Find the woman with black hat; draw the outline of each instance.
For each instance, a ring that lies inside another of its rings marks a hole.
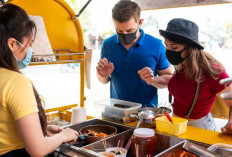
[[[217,95],[230,88],[230,86],[226,87],[223,85],[219,84],[219,80],[229,77],[221,63],[208,53],[203,50],[204,48],[199,44],[198,39],[198,35],[199,29],[197,25],[193,22],[185,19],[180,18],[176,18],[169,21],[169,22],[166,30],[160,30],[160,34],[165,38],[166,51],[166,55],[169,62],[175,66],[175,73],[170,79],[168,85],[169,92],[173,95],[174,99],[173,105],[173,110],[174,116],[176,116],[189,119],[188,125],[209,130],[215,130],[216,128],[215,122],[210,112]],[[228,123],[232,123],[232,117],[230,117]],[[225,133],[229,131],[224,128],[223,132]]]

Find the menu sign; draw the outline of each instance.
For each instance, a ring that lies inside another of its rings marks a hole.
[[[37,29],[37,31],[35,40],[32,45],[33,51],[32,59],[31,62],[43,62],[56,61],[55,56],[50,55],[53,54],[54,54],[49,41],[46,30],[43,19],[43,17],[39,16],[35,16],[29,15],[30,19],[35,22]],[[42,56],[37,56],[40,55]]]

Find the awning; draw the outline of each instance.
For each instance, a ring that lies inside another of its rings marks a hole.
[[[167,8],[184,7],[190,6],[207,5],[214,4],[231,3],[232,1],[232,0],[134,0],[141,8],[143,10],[161,9]]]

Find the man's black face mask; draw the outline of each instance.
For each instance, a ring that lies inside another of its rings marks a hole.
[[[120,33],[117,32],[118,37],[121,42],[126,45],[129,45],[136,39],[138,30],[139,30],[139,28],[133,33],[126,34]]]

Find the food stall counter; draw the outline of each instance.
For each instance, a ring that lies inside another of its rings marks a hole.
[[[207,130],[199,128],[187,126],[187,130],[184,134],[177,136],[178,138],[191,140],[195,141],[212,145],[212,144],[219,143],[223,143],[227,144],[232,145],[232,135],[226,135],[219,132]],[[125,124],[127,125],[135,127],[137,123],[137,121],[136,121]]]

